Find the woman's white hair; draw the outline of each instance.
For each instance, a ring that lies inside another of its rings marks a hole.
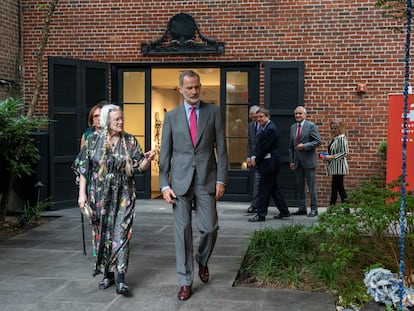
[[[101,110],[100,117],[100,124],[102,128],[108,128],[110,123],[110,119],[109,114],[111,111],[122,111],[121,107],[120,107],[117,105],[111,104],[107,104],[109,105],[104,105]]]
[[[109,146],[107,138],[109,125],[111,120],[109,115],[111,111],[122,111],[121,107],[113,104],[109,104],[102,107],[100,117],[100,124],[103,130],[103,134],[105,138],[105,141],[103,147],[104,152],[102,153],[102,157],[101,162],[102,164],[98,172],[98,176],[102,181],[107,172],[107,152],[111,147]],[[124,135],[121,135],[121,141],[125,154],[125,171],[128,177],[133,176],[133,163],[129,153],[127,147]]]

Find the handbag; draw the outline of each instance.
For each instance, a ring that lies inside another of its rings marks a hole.
[[[90,220],[92,217],[92,209],[88,203],[86,201],[84,205],[81,209],[82,214],[86,215]]]

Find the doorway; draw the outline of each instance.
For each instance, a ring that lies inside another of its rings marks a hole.
[[[182,97],[178,90],[178,78],[181,72],[190,68],[153,68],[148,71],[125,71],[122,75],[122,85],[123,93],[122,97],[123,107],[125,114],[125,130],[135,136],[139,141],[141,146],[157,150],[156,156],[151,166],[150,177],[150,198],[157,198],[161,196],[159,184],[159,170],[158,166],[159,152],[161,145],[162,127],[165,113],[177,107],[182,104]],[[200,79],[202,84],[201,93],[202,100],[220,106],[220,68],[191,68],[200,75]],[[146,97],[146,75],[150,76],[150,94]],[[149,110],[149,118],[144,117],[148,114]],[[147,101],[151,104],[146,105]]]
[[[202,85],[200,98],[204,101],[210,103],[220,106],[220,68],[153,68],[151,71],[151,147],[157,151],[154,163],[158,163],[158,157],[161,144],[162,127],[164,118],[166,112],[174,109],[182,104],[182,97],[178,90],[178,77],[182,71],[191,69],[200,75],[200,80]],[[152,165],[151,170],[151,197],[156,198],[161,196],[159,184],[159,176],[158,165]]]
[[[159,148],[162,131],[162,123],[166,112],[182,104],[182,98],[178,91],[178,77],[181,71],[192,69],[200,75],[202,87],[201,98],[220,107],[224,116],[229,158],[229,181],[223,201],[235,201],[246,202],[252,199],[253,176],[245,166],[248,114],[249,106],[260,105],[260,63],[253,62],[243,63],[200,63],[189,66],[183,63],[169,64],[111,64],[53,57],[49,57],[48,89],[49,93],[49,117],[54,121],[49,128],[49,146],[50,154],[48,191],[57,205],[75,205],[77,191],[70,166],[79,150],[79,139],[86,126],[87,114],[91,106],[102,99],[107,99],[122,106],[125,113],[125,130],[137,138],[143,149]],[[281,182],[287,201],[294,202],[295,194],[293,173],[288,169],[287,156],[288,131],[292,118],[292,112],[295,105],[303,103],[304,81],[304,62],[265,62],[264,106],[270,109],[272,117],[281,131],[281,157],[286,169],[281,172]],[[137,199],[159,198],[158,166],[155,162],[149,171],[135,175]]]
[[[222,64],[220,66],[210,67],[190,67],[178,66],[169,68],[154,66],[147,68],[118,68],[118,93],[115,97],[118,102],[122,103],[125,114],[125,130],[136,136],[144,150],[153,149],[159,152],[161,145],[162,127],[165,113],[181,105],[183,101],[182,97],[178,90],[178,77],[182,71],[191,69],[200,75],[201,85],[201,100],[216,105],[222,109],[225,124],[229,161],[229,182],[223,200],[240,201],[251,201],[253,183],[252,176],[246,164],[246,153],[248,114],[249,106],[258,104],[258,66],[254,64],[234,67]],[[145,190],[141,193],[137,192],[138,197],[145,198],[159,198],[161,194],[159,187],[159,175],[157,162],[158,154],[148,173],[136,176],[138,187]]]

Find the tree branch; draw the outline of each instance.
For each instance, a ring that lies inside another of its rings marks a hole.
[[[36,76],[34,94],[27,113],[27,117],[32,117],[34,113],[35,107],[37,106],[40,95],[43,88],[43,61],[44,51],[47,44],[48,39],[50,30],[50,24],[57,4],[59,0],[50,0],[47,13],[42,31],[42,35],[40,43],[38,47],[37,59],[36,64],[37,64],[36,71]]]

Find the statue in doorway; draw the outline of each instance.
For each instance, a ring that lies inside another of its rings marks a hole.
[[[162,130],[162,123],[163,123],[160,118],[159,112],[155,112],[154,119],[154,147],[155,153],[154,160],[156,161],[157,165],[152,165],[152,170],[157,173],[158,173],[159,153],[161,140]]]

